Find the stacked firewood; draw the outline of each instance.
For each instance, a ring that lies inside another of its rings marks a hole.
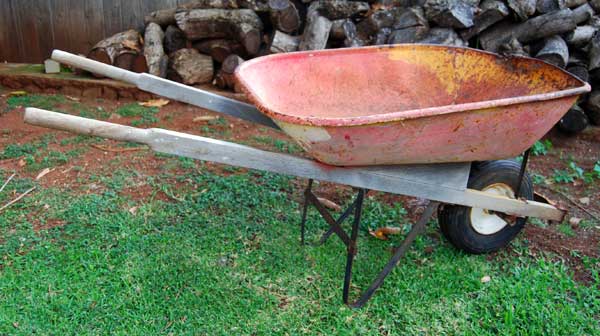
[[[232,76],[237,66],[251,58],[273,53],[399,43],[430,43],[474,47],[506,55],[521,55],[535,57],[556,65],[594,84],[600,81],[600,32],[600,0],[372,0],[364,1],[342,0],[197,0],[175,8],[169,8],[150,13],[145,18],[146,27],[143,33],[131,30],[114,35],[98,43],[88,57],[138,72],[146,71],[157,76],[169,78],[189,85],[212,83],[222,88],[238,90]],[[592,93],[583,97],[558,125],[567,132],[579,132],[589,123],[600,124],[600,84]]]

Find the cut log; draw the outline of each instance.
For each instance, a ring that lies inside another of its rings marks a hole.
[[[151,22],[146,27],[144,38],[144,54],[148,68],[148,73],[164,78],[166,77],[168,62],[168,58],[165,54],[163,47],[164,34],[161,27],[158,24]]]
[[[461,29],[473,26],[474,22],[473,20],[476,8],[467,2],[458,0],[427,0],[424,6],[426,17],[437,24],[442,27],[457,28]]]
[[[368,2],[358,1],[336,0],[318,0],[313,2],[312,2],[308,10],[309,14],[313,11],[317,11],[322,16],[330,20],[336,20],[364,16],[370,9]]]
[[[579,133],[585,129],[588,125],[589,121],[583,109],[576,105],[574,105],[557,124],[559,129],[564,132],[568,134],[575,134]]]
[[[177,27],[173,25],[169,25],[166,30],[163,42],[164,51],[168,55],[176,51],[187,47],[187,40],[184,33]]]
[[[377,34],[377,32],[384,28],[391,28],[395,21],[395,11],[389,10],[379,10],[374,12],[356,25],[357,31],[360,36],[364,38],[368,38],[373,36]]]
[[[332,21],[332,24],[329,36],[330,39],[338,40],[342,40],[346,38],[343,26],[347,19],[342,19],[338,20]]]
[[[569,46],[579,48],[583,47],[588,44],[591,39],[598,30],[599,29],[590,25],[586,25],[584,26],[578,26],[574,31],[570,32],[565,35],[565,40]]]
[[[594,16],[594,11],[592,7],[588,4],[586,3],[576,8],[572,9],[572,18],[575,23],[578,24],[582,23],[588,20]]]
[[[395,30],[390,34],[389,39],[389,44],[410,43],[414,43],[426,37],[428,32],[428,27],[418,26],[414,26],[416,27],[412,27]]]
[[[484,0],[480,6],[481,9],[480,13],[475,16],[474,21],[474,25],[470,28],[460,32],[461,37],[465,40],[468,40],[475,36],[494,24],[500,21],[509,14],[509,10],[503,1],[496,0]]]
[[[528,43],[532,41],[569,32],[576,28],[576,24],[573,18],[573,12],[568,8],[531,18],[525,22],[520,24],[516,24],[505,21],[501,22],[482,32],[479,38],[483,49],[496,52],[499,46],[505,43],[514,37],[521,43]]]
[[[590,1],[582,0],[563,0],[564,2],[564,7],[569,8],[570,8],[582,5]]]
[[[192,41],[207,38],[232,38],[242,43],[249,55],[254,55],[258,53],[261,43],[263,25],[260,19],[254,11],[247,9],[230,10],[216,9],[196,9],[177,12],[175,16],[178,26],[185,34],[188,39]]]
[[[463,40],[460,37],[453,29],[447,28],[441,28],[437,27],[429,30],[426,36],[422,39],[418,41],[419,43],[430,44],[436,44],[457,46],[464,47],[468,44]]]
[[[316,50],[325,49],[331,28],[332,24],[330,20],[315,12],[313,13],[309,13],[308,21],[303,33],[302,39],[299,46],[299,50]]]
[[[404,10],[396,16],[395,20],[392,26],[393,30],[395,30],[412,27],[421,27],[428,28],[429,26],[425,13],[421,7],[415,7]]]
[[[569,65],[566,70],[580,79],[587,82],[589,79],[589,74],[586,66],[580,65]]]
[[[366,42],[361,38],[359,36],[356,25],[350,20],[348,20],[343,24],[344,31],[346,38],[344,41],[344,47],[360,47],[366,45]]]
[[[196,9],[236,9],[241,8],[237,0],[195,0],[188,3],[183,4],[178,7],[158,10],[145,16],[144,21],[146,25],[152,22],[156,23],[164,27],[176,24],[175,15],[177,11]]]
[[[209,40],[204,40],[193,44],[193,47],[199,51],[204,54],[210,55],[216,62],[222,63],[229,55],[236,54],[245,55],[245,48],[238,42],[234,40],[220,39],[211,39]]]
[[[270,9],[268,3],[269,0],[237,0],[237,1],[239,8],[242,8],[251,10],[258,13],[265,13],[269,12]]]
[[[513,11],[518,19],[522,21],[526,20],[535,13],[536,9],[536,0],[507,0],[508,7]]]
[[[189,85],[209,83],[212,81],[214,72],[213,61],[211,57],[207,55],[201,54],[195,49],[185,48],[175,52],[170,56],[169,65],[170,69],[172,69],[181,80],[185,84]]]
[[[568,47],[565,41],[560,37],[560,36],[556,35],[551,37],[544,40],[543,48],[537,53],[535,57],[562,68],[566,67],[569,57],[569,52]]]
[[[600,126],[600,90],[594,90],[590,94],[585,107],[586,107],[585,112],[588,116],[589,120],[592,124]]]
[[[269,45],[269,51],[272,53],[281,53],[297,51],[299,47],[300,37],[296,36],[292,36],[282,32],[276,30],[271,41]]]
[[[294,3],[289,0],[269,0],[268,5],[270,9],[270,19],[275,29],[285,33],[293,33],[299,30],[302,24],[300,12]]]
[[[241,65],[245,60],[237,55],[229,55],[224,61],[221,69],[225,72],[229,74],[234,74],[237,67]]]
[[[97,43],[91,50],[87,57],[94,60],[107,64],[114,65],[121,68],[138,72],[145,72],[147,69],[145,58],[142,52],[142,39],[139,33],[135,30],[127,30],[116,34]]]
[[[590,75],[597,70],[600,69],[600,33],[596,32],[590,41],[588,47],[589,47],[588,54],[588,68]]]
[[[500,44],[497,51],[500,54],[506,56],[529,56],[529,50],[519,42],[516,38],[512,37]]]
[[[388,44],[389,38],[392,32],[393,31],[389,28],[382,28],[376,35],[373,40],[373,44],[375,45],[379,45]]]
[[[226,89],[232,89],[236,92],[242,92],[241,88],[235,79],[234,73],[238,66],[244,62],[244,59],[238,56],[232,54],[225,59],[223,63],[221,68],[215,77],[215,85],[221,88]]]
[[[155,23],[162,26],[166,26],[175,24],[175,14],[178,8],[170,8],[168,9],[163,9],[152,12],[144,17],[144,21],[147,26],[150,23]]]
[[[542,14],[543,14],[559,10],[560,9],[565,8],[564,4],[564,0],[537,0],[536,3],[536,9],[537,13]]]

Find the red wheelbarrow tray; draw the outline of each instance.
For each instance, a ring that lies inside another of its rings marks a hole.
[[[236,70],[236,77],[251,101],[316,159],[327,164],[346,166],[480,161],[514,157],[533,145],[563,116],[576,101],[579,95],[590,91],[590,85],[561,69],[539,60],[522,57],[506,57],[474,49],[434,45],[407,44],[291,53],[265,56],[244,63]]]

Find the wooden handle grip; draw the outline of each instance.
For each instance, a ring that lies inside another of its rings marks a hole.
[[[55,61],[88,71],[97,74],[111,78],[134,84],[137,84],[137,79],[139,78],[139,74],[113,66],[83,57],[59,50],[54,50],[51,57]]]
[[[128,141],[142,143],[148,143],[150,130],[142,129],[91,119],[34,108],[26,108],[24,120],[25,122],[33,125],[72,132],[81,134],[106,138],[122,141]]]

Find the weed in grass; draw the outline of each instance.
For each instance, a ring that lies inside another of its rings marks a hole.
[[[76,136],[65,138],[60,141],[60,145],[63,146],[79,144],[85,144],[98,143],[104,141],[104,139],[97,137],[85,135],[76,135]]]
[[[132,126],[141,126],[155,123],[159,121],[155,115],[158,113],[159,109],[155,107],[145,107],[140,105],[136,103],[132,103],[120,107],[114,112],[124,117],[141,117],[131,122]]]
[[[38,142],[38,143],[13,144],[8,144],[4,149],[0,155],[0,159],[9,159],[16,158],[28,155],[33,155],[37,153],[41,149],[46,148],[46,144]]]
[[[12,96],[7,99],[7,104],[10,109],[14,109],[18,107],[34,107],[44,109],[52,109],[58,105],[63,103],[67,100],[64,96],[60,95],[44,95],[30,94],[32,95],[16,96]]]
[[[539,227],[543,228],[547,228],[548,226],[547,222],[538,218],[534,217],[530,217],[532,218],[528,218],[528,222]]]
[[[545,184],[546,178],[544,175],[536,173],[532,173],[534,174],[531,174],[532,182],[535,184]]]
[[[292,154],[296,154],[302,152],[302,150],[297,144],[283,140],[273,138],[269,136],[253,136],[252,138],[259,143],[274,146],[278,151],[282,152],[286,152]]]
[[[569,237],[573,237],[577,235],[569,223],[563,222],[557,226],[557,230],[562,233]]]
[[[537,140],[531,148],[531,152],[534,156],[545,155],[549,152],[548,151],[552,148],[552,142],[548,139],[544,140]]]

